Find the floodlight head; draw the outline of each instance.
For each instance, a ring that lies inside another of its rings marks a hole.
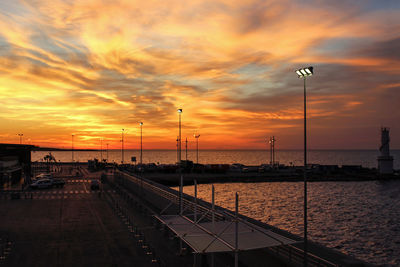
[[[140,124],[141,127],[143,124],[143,122],[138,123]]]
[[[178,109],[178,113],[182,113],[182,109]]]
[[[311,65],[310,67],[304,68],[297,70],[296,71],[297,74],[299,78],[310,76],[314,75],[313,74],[313,68]]]

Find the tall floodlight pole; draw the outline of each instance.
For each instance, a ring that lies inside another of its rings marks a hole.
[[[306,173],[307,169],[307,138],[306,109],[306,77],[308,76],[312,76],[313,74],[313,67],[309,66],[311,67],[303,68],[295,71],[298,75],[298,78],[302,78],[304,81],[304,168],[303,172],[304,182],[304,266],[307,266],[307,254],[308,250],[307,229],[307,177]]]
[[[72,158],[72,162],[74,162],[74,134],[72,134],[71,139],[71,144]]]
[[[177,155],[177,162],[179,162],[179,136],[177,136],[176,141]]]
[[[178,145],[178,163],[180,166],[181,162],[181,119],[182,109],[178,109],[179,119],[179,128]]]
[[[121,138],[121,162],[123,165],[124,161],[124,129],[122,129]]]
[[[22,144],[22,138],[23,134],[22,133],[18,133],[20,134],[16,134],[18,135],[20,140],[20,144]]]
[[[198,165],[199,161],[199,147],[198,145],[200,134],[196,135],[195,133],[194,136],[196,139],[196,162]]]
[[[140,124],[140,165],[142,165],[142,160],[143,148],[142,143],[143,145],[142,140],[142,130],[143,122],[138,123]]]

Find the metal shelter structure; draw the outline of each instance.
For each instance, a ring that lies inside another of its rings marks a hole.
[[[181,246],[183,240],[196,254],[211,253],[212,259],[211,265],[214,266],[214,257],[213,253],[224,252],[234,252],[235,256],[235,267],[238,267],[238,255],[239,251],[243,251],[292,244],[296,243],[297,241],[251,223],[239,217],[239,197],[236,192],[235,208],[235,212],[222,214],[215,209],[215,189],[212,185],[212,198],[211,209],[198,204],[197,193],[197,184],[195,181],[195,187],[194,202],[184,204],[183,191],[183,178],[181,174],[179,193],[179,214],[162,215],[172,202],[164,208],[159,215],[153,216],[169,228],[176,236],[180,238]],[[194,214],[184,214],[187,209],[194,212]]]
[[[284,233],[271,226],[260,224],[251,219],[239,214],[238,206],[239,198],[236,193],[236,207],[234,212],[215,206],[214,187],[212,189],[212,203],[198,199],[196,182],[194,179],[194,196],[183,194],[183,176],[181,175],[181,185],[179,191],[172,189],[131,173],[117,171],[118,183],[127,189],[136,194],[160,211],[152,211],[153,216],[174,234],[179,240],[181,250],[183,242],[190,247],[194,256],[194,266],[196,266],[196,255],[203,254],[209,255],[211,259],[211,266],[213,266],[213,255],[219,252],[234,253],[235,259],[235,266],[238,266],[239,252],[260,248],[264,248],[273,255],[285,260],[289,264],[300,266],[303,262],[304,252],[301,248],[302,239],[293,240],[291,236]],[[308,261],[310,266],[329,267],[337,267],[337,264],[312,253],[308,252]]]
[[[236,229],[236,221],[201,222],[198,223],[185,216],[175,215],[165,215],[161,216],[155,216],[158,220],[164,224],[189,246],[196,253],[231,252],[238,250],[241,251],[291,244],[297,242],[250,223],[239,222]],[[235,246],[236,237],[238,240],[238,247]]]

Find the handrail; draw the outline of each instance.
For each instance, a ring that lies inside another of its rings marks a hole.
[[[179,204],[179,197],[178,195],[163,189],[146,181],[142,178],[136,177],[135,175],[126,173],[127,172],[120,172],[122,173],[130,178],[131,181],[165,198],[176,204]],[[285,258],[290,261],[288,262],[301,264],[303,260],[304,255],[304,251],[302,249],[289,244],[290,245],[275,247],[267,248],[271,251],[279,255],[279,251],[285,251],[287,255]],[[331,267],[335,267],[340,266],[309,252],[308,253],[308,261],[310,265]],[[214,211],[215,216],[220,220],[222,220],[228,217],[234,218],[234,215],[227,211]],[[183,205],[190,208],[194,211],[194,204],[192,201],[182,198]],[[201,211],[206,212],[212,210],[200,204],[197,204],[197,212]],[[241,218],[237,218],[245,223],[249,223],[247,221]],[[297,261],[293,259],[293,258],[297,258]]]

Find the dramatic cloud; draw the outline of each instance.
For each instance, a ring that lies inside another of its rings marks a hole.
[[[58,0],[2,0],[0,7],[0,142],[19,142],[16,133],[23,133],[29,143],[46,146],[69,147],[71,134],[75,134],[75,142],[77,147],[97,147],[101,138],[107,139],[111,147],[118,147],[122,127],[127,130],[127,148],[138,148],[139,121],[143,121],[146,137],[145,148],[175,148],[178,121],[177,108],[183,108],[183,136],[190,139],[195,131],[201,133],[202,148],[265,148],[265,139],[272,135],[278,136],[280,148],[302,148],[303,84],[293,70],[313,64],[316,74],[307,80],[310,144],[311,148],[376,148],[379,141],[379,126],[389,126],[392,132],[392,147],[400,148],[400,113],[397,106],[400,101],[399,63],[400,33],[400,3],[396,1],[331,1],[309,0],[296,1],[234,0],[155,1],[103,0],[72,1]]]

